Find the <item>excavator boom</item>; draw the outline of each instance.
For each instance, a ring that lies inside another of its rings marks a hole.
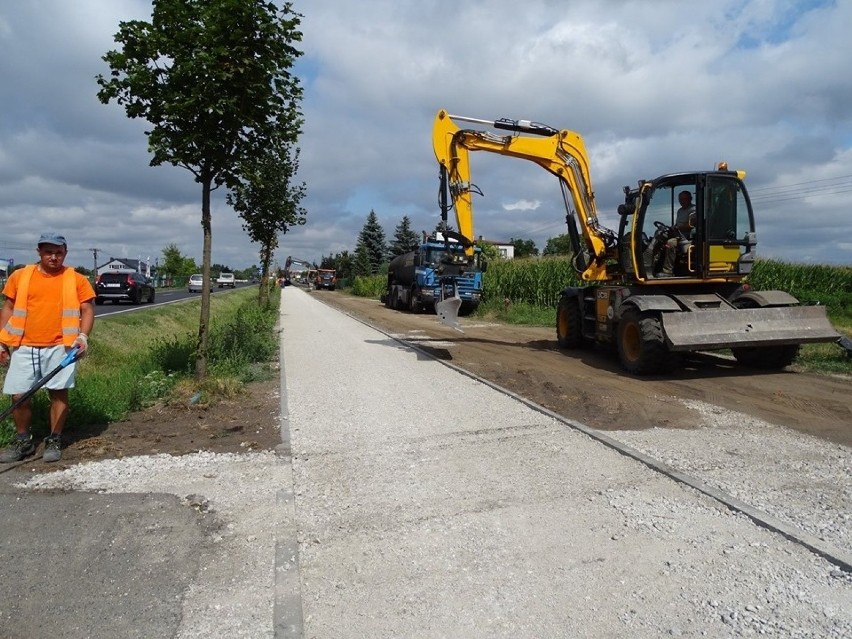
[[[573,238],[575,254],[583,253],[590,256],[581,273],[582,280],[598,281],[607,279],[606,260],[615,258],[616,241],[614,233],[600,225],[597,216],[590,172],[588,155],[582,137],[575,132],[557,129],[529,121],[502,119],[492,121],[449,114],[443,109],[436,116],[433,128],[433,148],[441,169],[445,173],[460,234],[472,241],[474,224],[472,200],[473,187],[470,178],[469,151],[484,151],[534,162],[561,180],[569,209],[581,229]],[[495,129],[508,131],[512,134],[500,135],[488,131],[460,128],[455,121],[488,125]],[[472,246],[465,250],[472,257]]]

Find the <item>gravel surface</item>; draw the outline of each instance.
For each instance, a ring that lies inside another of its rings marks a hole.
[[[186,594],[180,637],[208,636],[405,637],[647,637],[852,636],[852,577],[791,540],[760,527],[712,499],[606,447],[562,423],[403,346],[392,339],[326,307],[301,290],[289,286],[282,298],[282,373],[292,458],[271,453],[141,457],[87,464],[29,480],[27,487],[171,493],[222,522],[214,542],[219,550]],[[689,404],[706,425],[694,431],[617,432],[618,438],[846,549],[849,545],[849,450],[812,441],[707,405]],[[302,614],[290,616],[304,625],[275,633],[276,606],[280,606],[281,546],[297,540]]]
[[[852,449],[776,426],[749,416],[698,401],[687,401],[683,404],[695,412],[696,430],[657,429],[610,432],[611,436],[661,461],[821,539],[852,556]]]

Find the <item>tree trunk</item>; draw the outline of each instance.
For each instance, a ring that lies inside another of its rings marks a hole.
[[[195,376],[196,380],[200,381],[206,378],[207,372],[207,366],[210,306],[210,296],[211,292],[209,286],[202,286],[201,307],[198,337],[196,349]],[[210,200],[212,177],[206,169],[202,173],[202,211],[201,224],[203,231],[202,273],[205,282],[210,281],[211,256],[212,240]]]
[[[269,267],[271,260],[272,250],[266,245],[262,245],[260,250],[261,270],[261,280],[259,292],[259,302],[262,306],[266,306],[269,302]]]

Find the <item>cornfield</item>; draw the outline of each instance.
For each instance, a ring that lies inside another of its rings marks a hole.
[[[567,286],[581,286],[582,282],[566,257],[550,257],[538,259],[494,260],[489,262],[488,269],[483,275],[483,298],[487,301],[508,299],[517,304],[527,304],[538,309],[552,309],[557,306],[561,291]],[[844,311],[852,306],[852,267],[842,266],[796,264],[765,259],[756,260],[749,282],[756,290],[779,290],[788,292],[804,302],[818,302],[826,305],[830,311]],[[356,277],[352,287],[355,295],[377,298],[385,291],[387,276],[377,275],[369,277]]]
[[[824,294],[830,296],[852,294],[852,267],[844,266],[812,265],[796,264],[764,259],[760,259],[755,262],[749,281],[756,290],[779,290],[786,291],[797,297],[805,297],[816,294]]]
[[[499,300],[508,299],[516,303],[526,303],[538,308],[552,308],[557,305],[561,291],[567,286],[580,286],[582,282],[566,258],[555,257],[541,259],[498,261],[492,261],[483,277],[485,300]],[[762,259],[756,261],[748,282],[757,290],[778,290],[785,291],[805,302],[819,302],[830,307],[852,307],[852,267],[841,266],[793,264],[772,260]]]
[[[485,300],[499,300],[508,299],[515,303],[525,303],[537,308],[552,308],[557,305],[561,291],[567,286],[577,286],[581,283],[576,272],[565,257],[553,257],[551,258],[520,260],[502,260],[489,262],[488,269],[483,276],[483,296]]]

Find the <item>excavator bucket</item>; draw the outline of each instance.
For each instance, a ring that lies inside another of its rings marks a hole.
[[[435,310],[442,323],[460,332],[464,333],[458,321],[458,312],[462,303],[462,299],[458,296],[457,287],[453,284],[453,296],[445,298],[435,304]]]
[[[662,321],[665,334],[670,350],[676,351],[799,344],[819,342],[837,342],[841,336],[830,324],[824,306],[789,306],[780,307],[728,310],[718,309],[694,312],[662,313]]]

